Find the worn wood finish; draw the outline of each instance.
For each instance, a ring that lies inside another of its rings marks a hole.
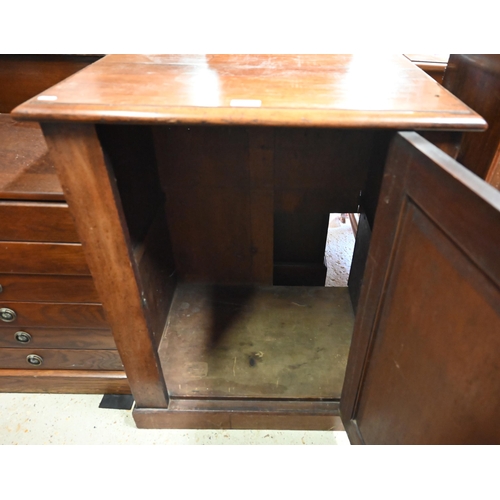
[[[130,389],[125,372],[121,371],[95,371],[73,370],[14,370],[0,369],[0,392],[19,393],[59,393],[82,394],[130,394]]]
[[[74,222],[66,203],[15,202],[0,201],[0,234],[3,241],[32,241],[77,243],[79,240],[75,229]]]
[[[500,408],[498,398],[500,375],[497,354],[500,348],[500,267],[498,257],[500,233],[494,230],[500,224],[500,194],[416,133],[402,133],[397,136],[391,148],[375,225],[341,401],[341,413],[351,442],[373,444],[500,444],[500,434],[497,419]]]
[[[34,302],[5,302],[1,301],[0,306],[12,309],[16,312],[17,317],[14,321],[7,323],[1,321],[0,326],[41,326],[59,328],[107,328],[108,324],[105,318],[103,307],[99,304],[81,304]]]
[[[498,189],[500,189],[500,94],[498,90],[500,86],[500,55],[496,54],[476,55],[458,55],[452,54],[443,82],[444,87],[446,88],[485,118],[488,123],[488,130],[481,134],[464,134],[457,157],[458,161]]]
[[[68,328],[45,328],[26,326],[21,327],[12,326],[2,323],[0,329],[0,347],[12,347],[26,349],[45,348],[68,349],[116,349],[112,333],[110,329]],[[16,340],[15,334],[20,331],[26,332],[32,337],[29,343],[22,343]]]
[[[137,282],[138,271],[135,263],[120,201],[112,173],[106,164],[94,126],[75,124],[71,125],[43,124],[43,130],[70,207],[75,216],[76,226],[86,252],[87,260],[113,332],[136,402],[139,407],[167,407],[168,401],[160,365],[149,328],[147,313],[142,300],[143,293]]]
[[[15,107],[80,70],[99,59],[102,56],[92,55],[38,55],[1,54],[0,59],[0,113],[8,113]]]
[[[64,196],[53,163],[49,157],[47,148],[39,124],[30,122],[23,123],[14,121],[9,115],[0,114],[0,163],[1,167],[0,186],[0,199],[5,200],[51,200],[64,201]]]
[[[81,244],[46,243],[44,242],[22,242],[0,241],[0,273],[31,274],[76,275],[90,275],[90,273]]]
[[[26,360],[27,356],[31,354],[36,354],[44,360],[41,366],[32,366],[36,370],[42,370],[46,369],[53,370],[57,369],[66,370],[124,370],[117,350],[100,350],[94,349],[90,350],[50,349],[32,349],[2,348],[0,351],[0,365],[4,369],[29,369],[31,365]]]
[[[4,301],[39,302],[59,302],[72,303],[76,302],[89,303],[101,303],[91,276],[46,275],[16,274],[0,274],[0,283],[2,290],[0,293],[0,300]]]
[[[344,430],[341,420],[338,415],[338,402],[332,401],[303,402],[297,401],[263,401],[233,400],[229,401],[219,400],[192,400],[172,399],[168,410],[144,409],[135,408],[133,414],[136,425],[141,428],[216,429],[233,429],[322,430]]]
[[[115,55],[107,56],[44,93],[57,98],[55,102],[33,98],[13,111],[13,116],[27,120],[46,121],[50,120],[83,122],[191,124],[299,126],[317,127],[414,129],[485,129],[484,121],[426,75],[402,55],[388,55],[375,58],[371,54],[359,55],[158,55]],[[235,99],[260,101],[260,106],[247,107],[230,102]]]
[[[347,288],[303,287],[255,287],[179,284],[176,290],[164,336],[159,351],[167,386],[172,397],[237,398],[335,399],[340,397],[354,319]]]

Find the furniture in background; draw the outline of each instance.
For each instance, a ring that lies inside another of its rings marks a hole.
[[[464,133],[462,137],[456,158],[459,162],[498,189],[500,189],[500,55],[496,54],[457,55],[452,53],[443,81],[443,86],[469,106],[484,117],[488,124],[488,128],[483,134],[476,134]]]
[[[9,113],[15,107],[96,61],[100,59],[102,55],[49,55],[7,54],[0,54],[0,113]]]
[[[0,227],[0,392],[130,393],[122,363],[86,262],[84,253],[39,124],[15,122],[8,113],[12,107],[85,66],[97,59],[77,56],[0,56]]]
[[[439,83],[442,84],[447,65],[448,64],[449,54],[405,54],[406,57],[416,65]]]

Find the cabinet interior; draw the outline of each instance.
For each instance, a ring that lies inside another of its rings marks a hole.
[[[330,212],[352,213],[363,211],[363,190],[368,178],[381,169],[374,159],[382,159],[387,145],[386,135],[381,131],[231,126],[153,126],[100,125],[96,126],[110,173],[114,176],[137,269],[137,277],[170,398],[206,399],[338,400],[341,393],[354,322],[354,313],[368,245],[353,260],[349,287],[325,287],[324,252]]]

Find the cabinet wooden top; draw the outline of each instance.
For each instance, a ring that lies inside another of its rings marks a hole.
[[[17,119],[44,121],[76,121],[122,123],[210,124],[297,126],[412,129],[483,130],[487,125],[482,118],[429,77],[402,55],[373,56],[367,55],[109,55],[21,105],[12,112]]]

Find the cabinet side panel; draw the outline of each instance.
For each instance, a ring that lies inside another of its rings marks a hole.
[[[167,407],[167,395],[159,362],[153,341],[148,313],[142,301],[143,291],[139,283],[139,276],[127,226],[111,166],[107,164],[94,126],[73,124],[41,124],[52,157],[55,164],[86,255],[87,260],[116,342],[136,403],[140,407]]]

